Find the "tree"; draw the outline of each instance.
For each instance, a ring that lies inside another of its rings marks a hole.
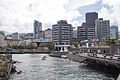
[[[44,43],[39,46],[41,47],[46,47],[50,50],[53,50],[54,48],[54,47],[53,43]]]
[[[47,43],[47,45],[45,46],[47,46],[49,50],[53,50],[54,48],[54,47],[53,43]]]
[[[73,46],[78,47],[79,43],[80,43],[79,39],[74,39],[70,41],[70,45],[75,45]]]
[[[32,45],[34,44],[29,44],[31,45],[24,46],[24,49],[36,49],[36,46]]]
[[[9,43],[7,46],[7,47],[11,48],[12,47]]]
[[[116,44],[116,40],[114,39],[108,39],[110,40],[106,40],[106,44],[109,45]]]
[[[101,42],[97,42],[98,46],[106,46],[107,45],[105,41],[99,41]]]

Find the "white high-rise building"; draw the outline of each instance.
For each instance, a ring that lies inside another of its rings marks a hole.
[[[110,21],[108,20],[103,20],[103,18],[99,18],[101,19],[97,19],[95,22],[95,30],[96,36],[95,34],[96,38],[96,39],[100,40],[99,41],[107,39],[110,39]]]

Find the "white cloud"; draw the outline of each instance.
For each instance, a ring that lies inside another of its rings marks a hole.
[[[46,26],[49,26],[45,24],[54,24],[58,21],[57,20],[63,19],[67,19],[69,23],[72,23],[74,27],[80,24],[80,20],[79,22],[76,18],[81,16],[80,12],[76,9],[82,6],[85,6],[96,3],[97,0],[0,0],[0,30],[3,30],[11,33],[14,32],[18,31],[19,32],[32,32],[33,30],[33,21],[36,19],[42,22],[43,24],[43,28],[44,30]]]
[[[120,26],[120,13],[119,15],[120,11],[120,0],[103,0],[103,6],[99,13],[99,16],[104,18],[105,19],[106,19],[110,20],[111,25],[115,25]]]
[[[79,7],[89,5],[94,4],[98,1],[100,0],[69,0],[69,2],[66,6],[67,9],[69,10],[73,10],[78,8]]]

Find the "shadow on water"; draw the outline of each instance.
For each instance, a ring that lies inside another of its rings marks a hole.
[[[120,70],[115,68],[114,69],[109,67],[105,68],[106,67],[102,67],[98,66],[100,67],[94,65],[90,65],[82,64],[80,62],[79,68],[86,69],[88,69],[89,72],[96,72],[102,74],[107,77],[110,77],[112,79],[102,79],[105,80],[113,80],[114,77],[114,80],[117,80],[118,76],[119,76]]]

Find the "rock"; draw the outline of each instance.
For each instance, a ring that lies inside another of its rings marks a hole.
[[[21,70],[17,72],[17,74],[21,74],[23,72]]]

